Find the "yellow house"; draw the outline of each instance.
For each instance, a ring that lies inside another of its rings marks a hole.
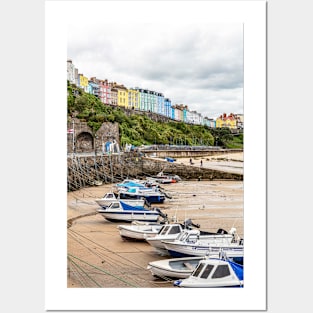
[[[222,113],[224,114],[220,116],[220,117],[216,119],[216,128],[227,127],[231,129],[233,129],[237,128],[237,121],[235,116],[231,112],[231,114],[227,116],[226,113]]]
[[[79,86],[86,92],[88,92],[88,81],[89,81],[87,77],[83,76],[83,74],[79,74],[78,77],[79,75]]]
[[[117,90],[118,91],[117,96],[118,100],[117,98],[118,106],[119,106],[123,107],[128,108],[128,92],[127,88],[122,85],[116,85],[115,87]]]
[[[128,92],[128,107],[131,109],[136,109],[138,110],[140,105],[139,102],[139,91],[134,89],[129,89]]]

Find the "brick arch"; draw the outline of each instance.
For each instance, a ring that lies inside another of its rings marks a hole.
[[[88,132],[82,132],[78,134],[76,138],[76,152],[90,152],[94,150],[94,140],[92,134]]]

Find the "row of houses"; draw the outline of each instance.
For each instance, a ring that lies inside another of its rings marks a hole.
[[[124,108],[129,109],[151,112],[165,116],[176,121],[180,121],[191,124],[204,125],[212,128],[221,127],[227,127],[233,129],[243,129],[243,115],[223,113],[220,117],[215,120],[212,118],[204,117],[199,113],[194,110],[189,110],[188,105],[180,104],[173,104],[171,99],[164,97],[163,93],[137,87],[128,88],[121,84],[114,82],[110,82],[106,79],[99,79],[95,77],[88,78],[78,72],[71,60],[67,60],[67,80],[72,84],[74,84],[85,92],[94,95],[99,98],[102,103],[109,105],[124,107]]]

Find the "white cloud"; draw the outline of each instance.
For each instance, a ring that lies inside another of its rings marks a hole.
[[[223,113],[243,113],[243,24],[193,23],[187,24],[179,22],[166,24],[158,23],[106,23],[102,21],[96,21],[91,18],[91,22],[78,23],[69,25],[68,36],[68,58],[72,60],[78,71],[88,77],[96,76],[98,78],[121,83],[128,87],[140,87],[161,92],[175,103],[187,104],[191,110],[195,110],[205,116],[215,118]]]

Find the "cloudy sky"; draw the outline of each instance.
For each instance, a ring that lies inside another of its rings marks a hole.
[[[243,114],[243,23],[237,23],[228,24],[222,23],[187,23],[181,22],[165,23],[147,22],[135,23],[129,22],[123,23],[87,20],[82,23],[72,23],[68,25],[67,50],[67,56],[73,63],[80,73],[89,78],[94,76],[100,79],[107,79],[124,85],[129,88],[134,87],[139,87],[163,93],[165,98],[170,98],[173,104],[186,104],[190,110],[194,110],[210,118],[215,118],[224,113]]]

